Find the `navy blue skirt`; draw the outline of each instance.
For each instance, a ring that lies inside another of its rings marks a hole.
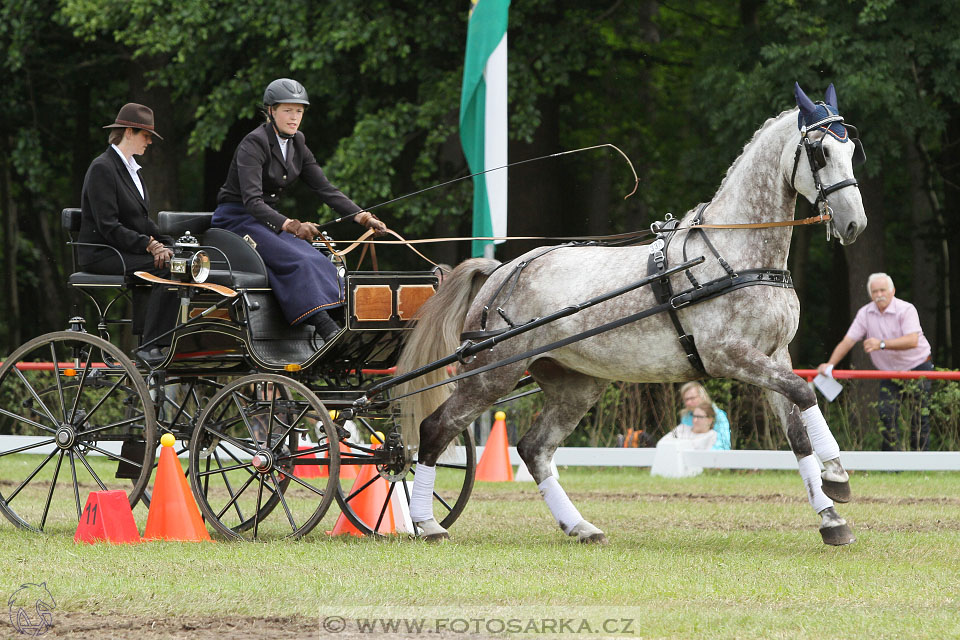
[[[292,325],[298,324],[320,310],[341,306],[344,301],[344,285],[336,267],[327,257],[316,250],[310,243],[285,232],[278,234],[259,222],[239,203],[225,203],[219,205],[215,211],[211,222],[212,226],[228,230],[242,237],[248,234],[256,243],[256,250],[261,256],[267,268],[269,282],[287,320]]]

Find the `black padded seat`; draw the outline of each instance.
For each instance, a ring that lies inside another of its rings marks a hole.
[[[129,282],[126,276],[120,275],[111,275],[97,274],[85,272],[76,272],[68,275],[68,283],[70,286],[91,287],[119,287]]]
[[[69,286],[85,288],[97,287],[108,288],[120,288],[128,284],[138,284],[138,279],[121,275],[114,275],[98,274],[81,271],[76,271],[69,275],[67,281]],[[67,232],[72,242],[80,232],[82,213],[80,208],[64,208],[61,213],[61,221],[63,229]],[[78,256],[77,251],[77,245],[74,244],[72,254],[73,268],[77,269]]]
[[[159,211],[158,216],[158,225],[162,234],[170,236],[176,241],[188,231],[194,236],[201,237],[211,227],[212,212],[189,212]]]
[[[207,250],[212,264],[210,276],[207,281],[236,288],[268,288],[269,284],[266,267],[261,256],[241,237],[227,230],[218,228],[211,228],[203,234],[200,245],[220,249],[229,261],[229,266],[218,250]]]

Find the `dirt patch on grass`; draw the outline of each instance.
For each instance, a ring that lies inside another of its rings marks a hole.
[[[265,638],[281,638],[285,640],[321,640],[325,639],[352,640],[369,639],[378,635],[370,632],[361,632],[353,622],[347,621],[346,628],[339,628],[340,617],[334,620],[334,631],[323,630],[321,618],[294,617],[254,617],[236,616],[161,618],[76,612],[65,612],[53,610],[53,628],[41,637],[48,638],[82,638],[86,640],[163,640],[179,638],[194,640],[261,640]],[[430,633],[430,638],[478,638],[487,636],[458,633]],[[422,640],[425,634],[398,634],[389,634],[391,640],[408,638]],[[8,631],[16,632],[11,626]]]

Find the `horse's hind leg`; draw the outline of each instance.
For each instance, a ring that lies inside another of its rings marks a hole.
[[[777,392],[766,390],[767,398],[771,406],[778,415],[792,450],[797,457],[800,474],[805,486],[810,504],[821,517],[820,532],[824,543],[831,545],[843,545],[853,543],[855,539],[850,528],[846,522],[835,510],[833,501],[825,494],[822,487],[823,482],[809,437],[801,419],[799,408]]]
[[[726,343],[709,350],[709,355],[701,348],[701,354],[709,358],[708,372],[715,377],[729,377],[760,386],[783,395],[790,404],[799,408],[801,422],[805,429],[813,450],[824,464],[824,470],[821,475],[823,492],[835,501],[843,503],[850,501],[849,477],[840,461],[840,449],[825,420],[816,401],[816,395],[803,379],[793,373],[790,358],[785,347],[770,357],[750,345],[743,343]]]
[[[576,536],[580,543],[606,543],[606,538],[603,532],[581,516],[551,471],[551,461],[559,445],[575,428],[579,421],[601,396],[608,382],[569,370],[550,359],[541,359],[531,364],[530,371],[544,393],[544,408],[529,430],[517,444],[517,450],[537,484],[541,494],[560,528],[569,536]]]
[[[424,539],[432,541],[448,538],[449,534],[434,518],[432,510],[437,460],[455,436],[465,429],[498,399],[513,389],[525,369],[525,363],[517,363],[463,380],[451,396],[420,424],[420,448],[418,454],[418,462],[411,494],[410,509],[411,519]]]

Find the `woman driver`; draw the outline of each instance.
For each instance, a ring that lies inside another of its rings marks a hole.
[[[276,210],[282,191],[300,178],[341,216],[356,214],[353,219],[371,230],[384,231],[387,227],[372,214],[364,211],[328,181],[299,129],[309,100],[305,88],[294,80],[281,78],[267,85],[263,98],[267,121],[247,135],[236,148],[225,182],[218,193],[218,205],[212,219],[212,225],[252,238],[267,268],[270,284],[288,322],[292,325],[303,323],[314,325],[322,338],[328,342],[341,328],[326,311],[344,303],[343,286],[335,266],[309,242],[320,233],[314,224],[287,217]]]

